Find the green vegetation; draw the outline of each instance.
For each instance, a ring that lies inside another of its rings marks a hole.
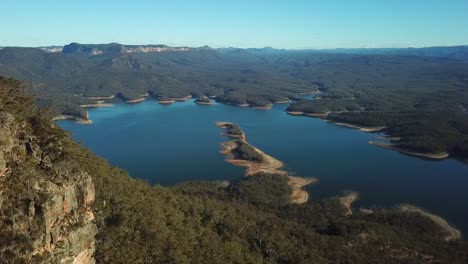
[[[224,126],[225,130],[226,128],[227,134],[236,135],[243,135],[243,131],[242,130],[237,124],[231,123],[228,123],[224,124]]]
[[[4,48],[0,50],[0,75],[11,76],[27,82],[30,91],[38,98],[37,104],[51,108],[57,113],[84,117],[85,111],[78,105],[93,103],[86,97],[116,95],[116,99],[129,100],[136,99],[147,93],[159,100],[184,97],[190,95],[199,98],[214,96],[216,101],[232,105],[268,106],[275,102],[295,99],[300,92],[322,91],[320,100],[300,100],[292,104],[287,110],[311,113],[334,113],[328,116],[330,120],[365,126],[386,126],[389,134],[402,139],[396,143],[399,148],[420,152],[447,152],[465,160],[468,156],[467,116],[468,100],[468,65],[466,61],[466,47],[439,47],[422,49],[326,50],[321,53],[312,50],[294,51],[266,49],[212,49],[208,47],[192,48],[183,52],[174,51],[158,52],[126,52],[139,48],[170,48],[162,45],[128,46],[118,44],[86,45],[73,43],[64,47],[63,53],[49,53],[33,48]]]
[[[231,153],[233,154],[236,159],[246,160],[256,162],[262,162],[263,160],[263,156],[253,147],[244,141],[242,140],[236,140],[236,147],[233,149]]]
[[[205,97],[200,97],[196,99],[195,102],[198,103],[203,103],[207,104],[211,103],[211,100],[209,98]]]
[[[193,196],[209,196],[209,197],[221,200],[234,200],[247,202],[247,203],[262,207],[266,206],[273,208],[282,207],[289,204],[290,196],[292,191],[288,183],[288,179],[286,176],[273,174],[258,173],[253,177],[248,177],[232,184],[227,185],[223,182],[187,182],[181,183],[175,186],[175,189],[185,194]]]
[[[272,208],[285,206],[289,204],[292,191],[288,183],[288,177],[284,175],[257,173],[256,175],[241,181],[230,190],[235,192],[238,199],[262,207],[270,207]]]
[[[130,178],[126,172],[110,165],[67,137],[41,112],[36,111],[28,101],[11,100],[9,96],[12,92],[16,98],[26,98],[14,81],[0,80],[0,102],[10,102],[8,107],[1,106],[0,112],[14,115],[18,121],[25,122],[24,131],[17,131],[27,137],[36,137],[43,133],[50,134],[53,139],[48,146],[56,146],[57,159],[50,159],[43,168],[31,170],[37,166],[29,162],[18,162],[17,175],[24,175],[4,188],[12,193],[21,204],[6,206],[4,200],[0,213],[0,257],[8,262],[15,262],[15,254],[11,254],[10,248],[23,245],[22,251],[29,251],[28,236],[18,236],[10,231],[15,222],[27,211],[29,189],[22,184],[33,178],[55,181],[51,172],[66,165],[76,171],[86,171],[92,176],[96,189],[96,198],[93,207],[97,229],[95,260],[99,263],[331,263],[465,263],[468,259],[468,245],[463,241],[444,242],[444,233],[435,223],[419,214],[392,209],[375,208],[371,214],[356,211],[348,217],[336,197],[299,205],[288,203],[290,189],[285,178],[279,175],[260,175],[244,179],[230,185],[210,182],[186,183],[170,188],[150,185],[140,180]],[[12,215],[8,210],[17,210],[16,218],[7,218]],[[23,157],[33,160],[32,156],[24,153]],[[38,228],[31,231],[44,231]],[[21,112],[13,111],[22,108]]]
[[[434,153],[441,152],[447,152],[457,157],[464,159],[468,158],[468,120],[465,110],[468,106],[468,64],[456,62],[414,57],[380,56],[331,55],[323,58],[323,64],[315,64],[309,67],[303,66],[300,71],[302,76],[316,80],[320,80],[322,93],[319,100],[300,100],[290,105],[287,111],[301,111],[307,113],[321,113],[332,112],[326,118],[334,121],[369,127],[386,126],[385,132],[394,137],[400,137],[401,141],[395,142],[396,146],[410,151]]]
[[[251,103],[256,106],[269,105],[271,101],[294,97],[295,93],[314,90],[316,86],[305,83],[290,75],[274,71],[272,66],[263,63],[261,59],[247,60],[236,56],[224,55],[208,47],[195,48],[182,52],[173,51],[146,53],[126,53],[122,51],[127,48],[135,48],[135,46],[125,46],[118,44],[94,45],[83,45],[72,43],[64,48],[64,53],[47,53],[39,49],[31,48],[4,48],[0,50],[0,75],[13,77],[28,82],[30,89],[38,98],[39,105],[48,106],[53,104],[58,112],[80,116],[85,115],[78,105],[91,103],[86,97],[118,95],[119,99],[128,100],[140,98],[142,94],[148,93],[156,99],[184,97],[190,95],[195,97],[216,96],[217,101],[233,104]],[[101,54],[93,55],[93,49],[102,50]]]
[[[356,111],[360,109],[359,105],[353,100],[345,99],[330,99],[327,98],[314,101],[312,104],[310,100],[303,99],[293,103],[293,104],[288,107],[288,111],[298,111],[308,113],[326,113],[331,112],[352,111]]]

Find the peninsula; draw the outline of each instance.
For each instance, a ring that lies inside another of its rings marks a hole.
[[[299,204],[307,202],[309,197],[308,192],[302,189],[305,186],[317,182],[317,178],[303,178],[289,175],[289,173],[280,169],[284,166],[282,162],[267,154],[255,147],[249,144],[246,139],[245,133],[235,124],[227,122],[217,122],[216,126],[226,130],[223,135],[235,139],[221,144],[223,148],[220,152],[226,156],[226,162],[230,163],[237,166],[246,167],[246,176],[254,176],[261,173],[280,175],[288,178],[288,183],[292,191],[290,202]]]

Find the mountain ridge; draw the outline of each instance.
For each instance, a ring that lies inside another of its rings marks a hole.
[[[228,47],[212,48],[208,46],[193,47],[185,46],[171,46],[163,44],[122,44],[118,43],[96,44],[82,44],[73,42],[62,46],[58,45],[34,47],[30,48],[38,48],[47,52],[54,53],[62,52],[65,53],[82,53],[94,56],[104,53],[109,47],[118,48],[123,53],[140,53],[153,52],[184,51],[196,49],[211,49],[223,52],[244,51],[259,54],[290,53],[301,53],[306,52],[321,53],[356,54],[379,55],[391,55],[420,56],[449,58],[468,62],[468,45],[434,46],[421,47],[391,48],[314,48],[292,49],[266,47],[262,48],[246,48]],[[86,50],[89,52],[82,52]],[[0,49],[8,47],[6,46]]]

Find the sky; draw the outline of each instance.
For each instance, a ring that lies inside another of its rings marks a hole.
[[[89,0],[61,1],[49,0],[0,0],[0,46],[35,46],[64,45],[71,42],[86,43],[161,44],[174,46],[249,47],[267,47],[294,49],[315,48],[356,48],[411,47],[468,45],[468,0],[210,0],[186,1],[178,0],[135,0],[127,1]]]

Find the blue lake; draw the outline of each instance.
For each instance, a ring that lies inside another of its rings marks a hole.
[[[243,177],[243,169],[224,162],[224,157],[219,153],[220,143],[227,140],[215,125],[215,121],[226,121],[238,123],[246,133],[248,142],[284,162],[288,170],[300,176],[319,178],[318,184],[307,187],[312,200],[339,194],[349,189],[361,193],[357,206],[391,206],[401,203],[411,203],[447,218],[449,222],[468,232],[468,166],[456,160],[431,161],[404,155],[394,151],[379,148],[368,144],[378,134],[366,133],[334,125],[315,118],[291,116],[283,112],[287,105],[276,105],[268,111],[217,104],[210,106],[196,105],[193,100],[163,106],[151,100],[136,105],[118,104],[114,107],[90,109],[89,114],[94,123],[90,125],[78,125],[71,121],[58,121],[59,125],[72,133],[73,138],[108,160],[111,164],[126,169],[132,177],[144,179],[155,184],[168,185],[191,180],[231,180]]]

